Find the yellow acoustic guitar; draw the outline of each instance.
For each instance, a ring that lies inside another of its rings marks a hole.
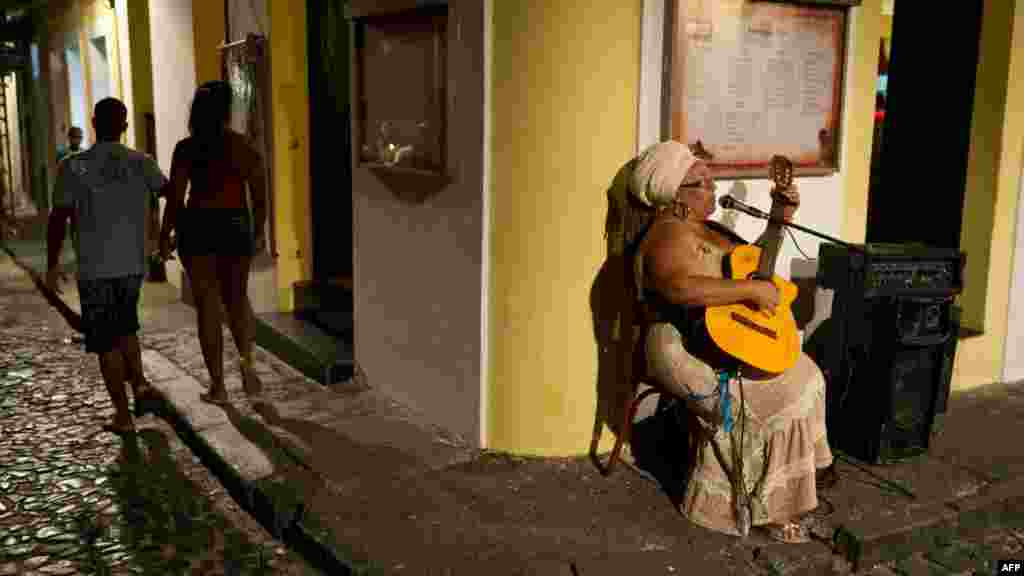
[[[770,220],[762,239],[762,246],[742,245],[735,248],[725,259],[723,272],[726,278],[770,280],[780,291],[780,304],[773,310],[758,310],[746,304],[737,304],[709,307],[705,311],[706,328],[713,343],[725,353],[750,366],[767,373],[779,374],[793,366],[798,358],[801,350],[799,335],[791,307],[798,294],[797,286],[774,273],[776,260],[782,237],[782,226]],[[771,158],[770,173],[775,186],[772,192],[772,220],[782,221],[787,200],[779,193],[791,186],[793,174],[792,164],[781,155]]]

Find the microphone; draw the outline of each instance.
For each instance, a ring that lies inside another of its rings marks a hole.
[[[757,218],[764,219],[769,219],[770,215],[752,206],[746,204],[729,195],[724,195],[718,198],[718,203],[721,208],[729,210],[736,210]]]

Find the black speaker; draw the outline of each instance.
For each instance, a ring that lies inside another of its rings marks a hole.
[[[959,311],[948,298],[866,297],[840,292],[834,296],[830,325],[813,354],[825,373],[827,384],[827,426],[830,446],[858,459],[875,464],[907,458],[927,451],[935,416],[945,411],[959,331]]]

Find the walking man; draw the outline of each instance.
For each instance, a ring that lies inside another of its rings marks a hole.
[[[81,146],[83,139],[83,133],[81,128],[77,126],[73,126],[67,131],[68,143],[67,147],[58,147],[56,160],[58,165],[67,157],[82,151]]]
[[[58,147],[56,159],[58,167],[65,158],[83,151],[81,146],[83,139],[83,133],[81,128],[77,126],[72,126],[68,131],[67,135],[68,139],[68,147]],[[73,213],[70,220],[71,236],[74,242],[77,242],[77,224]]]
[[[75,240],[78,263],[78,277],[86,350],[98,355],[102,375],[116,411],[114,421],[104,426],[104,430],[118,434],[134,433],[134,421],[128,406],[125,380],[130,380],[133,390],[136,417],[149,410],[152,391],[144,378],[137,332],[140,328],[137,307],[147,262],[146,240],[152,197],[166,185],[167,180],[153,159],[119,143],[127,127],[127,109],[121,101],[107,97],[95,105],[93,123],[97,141],[93,147],[67,159],[59,166],[54,191],[54,206],[48,222],[48,266],[46,284],[59,293],[59,256],[68,219],[75,215],[80,230]]]

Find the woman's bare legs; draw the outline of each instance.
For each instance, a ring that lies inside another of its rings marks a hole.
[[[221,256],[217,263],[217,271],[223,304],[228,315],[229,327],[239,353],[243,384],[246,394],[251,396],[261,394],[262,384],[252,367],[252,330],[253,312],[247,292],[251,258],[246,256],[232,257]]]
[[[222,322],[219,298],[220,298],[219,279],[217,272],[218,256],[212,255],[194,255],[183,259],[189,278],[196,307],[198,331],[202,353],[211,379],[210,392],[204,399],[217,403],[227,402],[227,396],[223,378],[223,347]]]

